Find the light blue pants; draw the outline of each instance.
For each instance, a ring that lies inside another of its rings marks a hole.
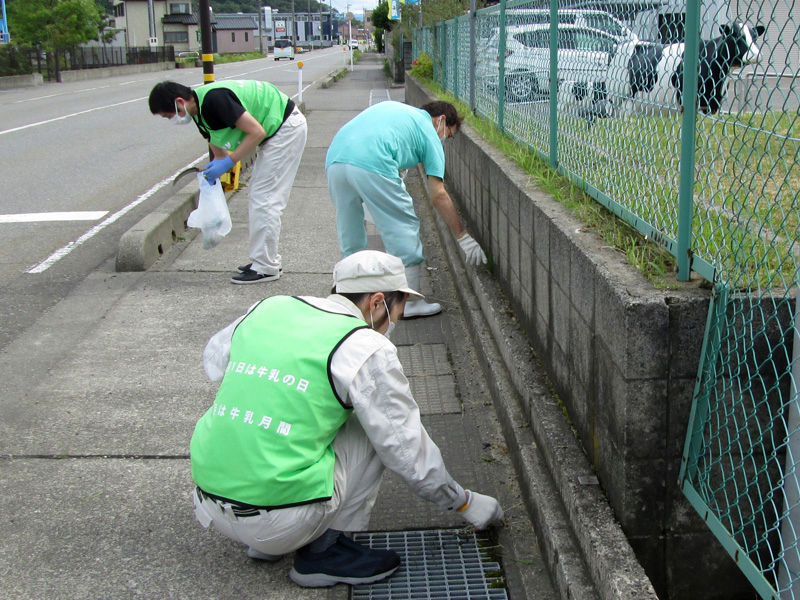
[[[329,191],[336,210],[338,241],[343,258],[368,247],[362,202],[368,208],[383,242],[385,251],[400,258],[407,267],[424,262],[419,231],[419,220],[414,210],[412,198],[408,193],[402,179],[386,177],[353,165],[335,162],[326,169]]]

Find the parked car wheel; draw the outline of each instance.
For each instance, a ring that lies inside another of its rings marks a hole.
[[[538,80],[535,75],[531,73],[517,74],[511,74],[507,75],[505,84],[506,98],[511,102],[528,102],[540,99],[545,95],[539,87]]]

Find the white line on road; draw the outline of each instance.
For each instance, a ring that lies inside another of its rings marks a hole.
[[[111,104],[74,113],[22,126],[0,131],[0,135],[2,135],[54,122],[104,109],[127,104],[134,102],[139,102],[147,98],[143,97],[112,104]]]
[[[92,221],[97,220],[108,214],[109,211],[75,211],[73,212],[56,212],[34,213],[8,214],[0,215],[0,223],[20,223],[41,222],[64,221]]]
[[[173,181],[175,177],[187,168],[195,166],[201,162],[207,160],[207,156],[203,155],[152,187],[127,206],[112,215],[91,229],[76,240],[69,243],[52,254],[48,258],[27,270],[26,273],[40,273],[44,271],[78,247],[93,237],[109,225],[110,225],[150,197],[162,188]]]

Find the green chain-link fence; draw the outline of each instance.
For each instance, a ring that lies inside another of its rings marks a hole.
[[[800,383],[800,337],[796,333],[794,303],[800,265],[798,238],[800,174],[800,8],[793,0],[595,3],[548,0],[541,2],[509,2],[415,31],[414,57],[423,52],[433,58],[435,79],[441,86],[584,188],[592,197],[678,258],[679,279],[687,279],[691,269],[712,283],[714,288],[679,482],[685,494],[763,598],[800,598],[800,417],[797,412]],[[468,28],[473,17],[476,35],[472,44]]]

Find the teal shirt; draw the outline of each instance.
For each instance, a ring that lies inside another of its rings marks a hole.
[[[398,178],[398,170],[411,168],[421,162],[425,168],[427,175],[444,179],[445,162],[442,144],[437,134],[430,115],[425,111],[399,102],[385,101],[369,107],[343,126],[335,136],[329,148],[326,159],[326,169],[333,163],[347,163],[392,178]]]

